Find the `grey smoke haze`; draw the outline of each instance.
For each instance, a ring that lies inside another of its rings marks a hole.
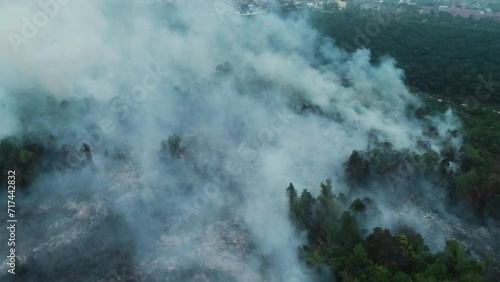
[[[0,100],[1,136],[31,136],[58,149],[68,144],[76,153],[84,142],[91,145],[94,164],[82,168],[79,155],[54,160],[70,167],[59,173],[46,170],[35,180],[29,194],[19,193],[16,199],[23,215],[19,235],[19,259],[34,266],[32,281],[41,273],[59,273],[65,269],[68,281],[109,281],[117,277],[142,281],[300,281],[315,279],[300,265],[295,248],[306,240],[294,230],[288,219],[288,208],[284,190],[290,181],[301,189],[307,186],[315,195],[319,190],[319,182],[331,176],[336,193],[345,192],[344,163],[353,150],[362,150],[378,141],[389,141],[395,148],[419,151],[417,141],[427,141],[438,153],[444,145],[424,135],[429,125],[435,126],[441,136],[461,127],[453,112],[423,120],[415,119],[414,111],[423,103],[404,86],[402,72],[389,57],[372,67],[368,50],[347,54],[312,30],[305,18],[283,19],[271,14],[250,18],[220,16],[205,9],[185,9],[151,1],[74,1],[58,5],[59,11],[26,42],[14,47],[7,34],[23,35],[23,16],[30,20],[41,7],[37,1],[22,2],[1,1],[2,21]],[[409,212],[399,212],[388,207],[370,223],[392,228],[396,221],[413,222],[424,235],[442,243],[443,234],[432,234],[434,228]],[[179,159],[161,155],[160,144],[172,134],[178,134],[186,151]],[[302,104],[316,106],[323,114],[301,113]],[[461,136],[449,139],[455,151],[461,146]],[[375,195],[382,204],[386,195]],[[436,206],[445,201],[436,195]],[[423,182],[422,189],[430,189],[431,184]],[[215,69],[227,61],[226,67]]]

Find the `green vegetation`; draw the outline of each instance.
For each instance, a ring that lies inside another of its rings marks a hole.
[[[500,22],[492,19],[472,19],[457,17],[444,13],[421,14],[414,12],[392,10],[388,11],[361,10],[353,7],[343,11],[312,12],[312,23],[323,34],[334,39],[338,45],[350,52],[362,47],[369,48],[373,55],[373,63],[388,55],[396,59],[397,65],[405,71],[406,83],[415,90],[434,95],[435,99],[427,99],[426,109],[417,109],[416,116],[420,118],[437,111],[443,111],[448,107],[453,107],[458,113],[463,123],[464,144],[458,170],[452,175],[447,175],[449,182],[449,194],[457,203],[465,203],[478,215],[486,217],[493,216],[500,220],[500,176],[500,127],[500,58],[497,53],[500,48]],[[366,181],[368,169],[360,163],[359,156],[354,153],[351,157],[347,171],[347,179],[351,184]],[[437,154],[430,152],[424,156],[429,164],[437,162]],[[384,161],[383,165],[390,170],[391,164],[399,167],[399,162]],[[436,98],[442,99],[443,103],[437,103]]]
[[[484,264],[468,256],[462,246],[456,241],[447,241],[444,250],[435,254],[431,253],[421,236],[407,226],[401,226],[394,235],[388,229],[376,228],[366,237],[357,222],[364,219],[369,199],[362,200],[358,199],[354,200],[348,209],[343,210],[343,202],[332,191],[332,184],[331,179],[321,183],[321,193],[315,199],[307,189],[302,190],[300,197],[291,182],[286,191],[289,202],[291,220],[299,230],[307,232],[308,244],[299,248],[299,253],[311,268],[328,267],[339,281],[378,281],[383,282],[392,281],[396,282],[407,281],[467,281],[474,282],[487,281],[483,276]]]
[[[7,172],[10,170],[16,170],[16,185],[20,187],[27,187],[33,179],[38,162],[44,150],[42,146],[28,141],[21,141],[13,137],[8,137],[0,140],[0,170],[5,179],[7,179]]]
[[[183,153],[185,152],[185,148],[181,145],[181,137],[176,134],[172,134],[174,135],[169,136],[167,140],[162,140],[161,143],[161,148],[160,150],[163,156],[168,153],[171,157],[180,158]]]
[[[493,105],[485,106],[481,106],[476,109],[471,109],[459,105],[438,103],[433,99],[428,99],[426,109],[420,109],[425,114],[437,111],[444,111],[448,107],[454,107],[463,124],[463,128],[462,133],[464,137],[464,144],[461,151],[459,170],[453,176],[450,182],[450,187],[449,194],[454,201],[466,203],[467,206],[479,216],[500,219],[500,212],[498,208],[500,204],[500,116],[497,112],[500,108]]]
[[[491,92],[487,102],[500,102],[500,92],[497,88],[500,84],[500,58],[497,53],[500,48],[500,22],[490,19],[484,19],[476,20],[452,16],[446,13],[432,14],[420,14],[416,12],[399,12],[395,10],[376,12],[372,10],[360,10],[356,8],[352,8],[342,11],[334,11],[330,13],[314,12],[312,17],[313,25],[318,28],[321,33],[334,39],[338,45],[351,52],[362,47],[369,48],[373,55],[373,62],[377,61],[384,56],[390,56],[396,59],[397,65],[405,71],[407,85],[425,92],[447,96],[462,103],[466,96],[476,96],[485,97]]]
[[[500,219],[500,184],[500,115],[494,112],[478,110],[473,112],[461,111],[460,115],[465,127],[465,144],[463,148],[463,160],[461,164],[460,172],[454,179],[453,184],[453,196],[458,199],[463,200],[474,210],[478,213],[484,216],[490,216]]]

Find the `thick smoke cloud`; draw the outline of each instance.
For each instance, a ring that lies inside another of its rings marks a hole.
[[[315,279],[299,262],[295,248],[306,240],[290,225],[284,189],[290,181],[317,194],[319,181],[331,177],[337,193],[346,191],[343,165],[353,150],[362,150],[378,142],[390,142],[395,148],[417,150],[417,141],[423,141],[439,152],[443,145],[423,133],[433,125],[442,137],[461,126],[451,111],[442,116],[424,119],[415,118],[414,111],[423,103],[403,85],[403,73],[390,58],[371,66],[369,50],[348,54],[317,34],[303,17],[284,19],[270,13],[251,18],[229,16],[204,3],[189,6],[152,1],[75,1],[19,2],[1,1],[3,39],[1,50],[2,70],[0,97],[2,125],[0,136],[14,135],[35,139],[55,149],[47,162],[49,169],[40,173],[27,194],[19,191],[18,202],[23,223],[19,233],[19,257],[30,278],[81,281],[110,281],[114,278],[142,281],[304,281]],[[424,233],[425,225],[410,213],[398,213],[388,206],[371,224],[391,227],[398,220],[414,222]],[[161,149],[161,142],[174,134],[180,135],[182,148],[178,158]],[[92,162],[79,151],[83,144],[91,145]],[[36,17],[42,11],[48,15],[46,23],[35,25]],[[455,151],[462,145],[460,135],[449,139]],[[53,3],[46,13],[43,3]]]

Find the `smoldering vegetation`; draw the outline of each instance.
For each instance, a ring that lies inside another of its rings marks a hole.
[[[417,115],[423,103],[404,86],[402,72],[389,57],[372,65],[368,49],[348,54],[310,28],[306,18],[298,16],[284,18],[274,14],[264,14],[251,18],[226,16],[200,9],[186,9],[171,3],[70,1],[27,43],[18,45],[18,54],[9,45],[1,51],[2,69],[0,100],[2,122],[2,170],[15,169],[20,172],[16,200],[19,223],[17,247],[18,263],[16,276],[4,275],[2,279],[17,281],[295,281],[320,281],[331,274],[308,271],[296,249],[308,239],[290,221],[285,189],[290,181],[317,194],[321,180],[332,178],[334,192],[348,198],[369,197],[377,206],[362,225],[369,229],[374,227],[395,228],[405,224],[413,226],[436,251],[443,247],[445,239],[457,237],[445,227],[465,228],[465,223],[450,212],[444,190],[439,185],[460,162],[461,124],[452,111],[424,116]],[[0,6],[9,16],[8,32],[21,34],[21,17],[39,9],[37,3],[21,7],[9,2]],[[482,228],[484,248],[492,241],[490,225]],[[4,262],[0,271],[7,273]]]

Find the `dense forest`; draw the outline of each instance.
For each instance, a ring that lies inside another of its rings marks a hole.
[[[391,144],[386,143],[364,151],[354,151],[345,164],[345,174],[351,190],[355,191],[360,188],[393,191],[403,198],[413,194],[413,199],[424,199],[426,195],[416,195],[423,192],[412,188],[411,179],[425,177],[445,184],[435,185],[446,194],[448,209],[453,210],[466,220],[487,222],[494,220],[496,225],[500,219],[500,93],[499,89],[500,67],[500,22],[488,19],[471,19],[456,17],[443,13],[420,14],[412,11],[380,11],[352,8],[342,11],[336,10],[313,12],[311,16],[314,25],[322,33],[334,39],[337,44],[350,53],[361,47],[371,49],[373,63],[388,56],[393,57],[404,71],[407,85],[422,96],[427,104],[415,112],[417,118],[424,118],[431,113],[444,112],[451,107],[457,112],[463,123],[464,143],[459,155],[443,152],[446,157],[440,161],[436,152],[431,150],[421,155],[409,151],[401,152],[393,149]],[[321,194],[315,198],[306,188],[299,194],[292,183],[286,190],[289,201],[291,219],[299,230],[306,230],[309,244],[299,248],[303,258],[315,269],[326,266],[335,273],[339,281],[485,281],[498,276],[497,261],[483,252],[482,262],[474,260],[457,241],[447,241],[443,252],[431,254],[419,234],[407,226],[402,226],[393,235],[389,230],[377,227],[370,232],[360,229],[359,224],[374,202],[370,198],[356,199],[349,205],[349,198],[343,194],[335,195],[331,192],[331,181],[321,182]],[[398,181],[388,176],[408,165],[411,171],[410,176]],[[458,160],[459,167],[452,172],[448,169],[450,160]],[[428,134],[432,134],[435,129],[429,128]]]
[[[500,22],[492,19],[471,19],[453,16],[446,13],[438,13],[420,14],[416,12],[389,10],[361,10],[355,7],[342,11],[332,10],[327,13],[323,12],[314,12],[312,16],[313,25],[319,29],[322,33],[334,39],[338,45],[350,51],[363,47],[371,50],[374,62],[385,56],[393,57],[397,62],[397,66],[405,70],[406,82],[409,86],[424,92],[442,95],[461,103],[469,96],[477,96],[478,100],[489,103],[500,102],[499,82],[500,78],[500,58],[497,53],[500,48]]]
[[[16,170],[16,192],[2,188],[1,192],[17,203],[20,223],[17,273],[10,281],[283,281],[291,268],[301,274],[299,281],[385,282],[500,281],[500,243],[497,239],[500,218],[500,23],[485,19],[463,19],[440,13],[420,14],[405,9],[391,12],[350,8],[341,12],[335,9],[308,12],[307,21],[290,10],[279,16],[247,18],[233,25],[169,10],[156,9],[137,22],[115,26],[119,40],[103,49],[92,41],[89,46],[116,60],[94,59],[86,68],[61,68],[60,73],[74,72],[72,78],[84,77],[82,84],[70,85],[78,96],[53,96],[43,73],[29,90],[11,83],[8,101],[0,91],[0,106],[12,105],[16,129],[0,139],[0,170],[5,180],[8,170]],[[92,13],[102,8],[82,1],[82,16],[65,19],[91,21],[96,17],[112,26],[114,15]],[[92,87],[100,82],[100,91],[117,91],[105,99]],[[142,82],[149,96],[138,96],[136,81]],[[152,33],[150,40],[137,47],[146,29]],[[97,80],[101,74],[124,72],[120,76]],[[115,54],[131,60],[119,65]],[[154,70],[143,66],[167,62]],[[19,99],[19,89],[30,93]],[[137,28],[133,37],[128,34],[131,27]],[[109,32],[97,36],[108,40]]]
[[[333,195],[331,179],[321,183],[321,193],[315,198],[307,189],[303,189],[299,196],[292,182],[286,190],[289,202],[291,219],[299,230],[306,230],[309,244],[300,247],[299,251],[310,267],[319,270],[324,266],[330,268],[340,281],[366,281],[381,282],[392,281],[396,282],[417,281],[456,281],[473,282],[486,281],[482,274],[486,268],[491,267],[488,263],[481,263],[469,256],[458,241],[447,241],[443,251],[438,253],[431,253],[420,235],[408,226],[401,226],[394,234],[390,231],[379,227],[375,228],[369,233],[365,230],[361,230],[358,222],[366,221],[366,215],[373,204],[369,199],[355,199],[349,206],[345,199],[345,195]]]

